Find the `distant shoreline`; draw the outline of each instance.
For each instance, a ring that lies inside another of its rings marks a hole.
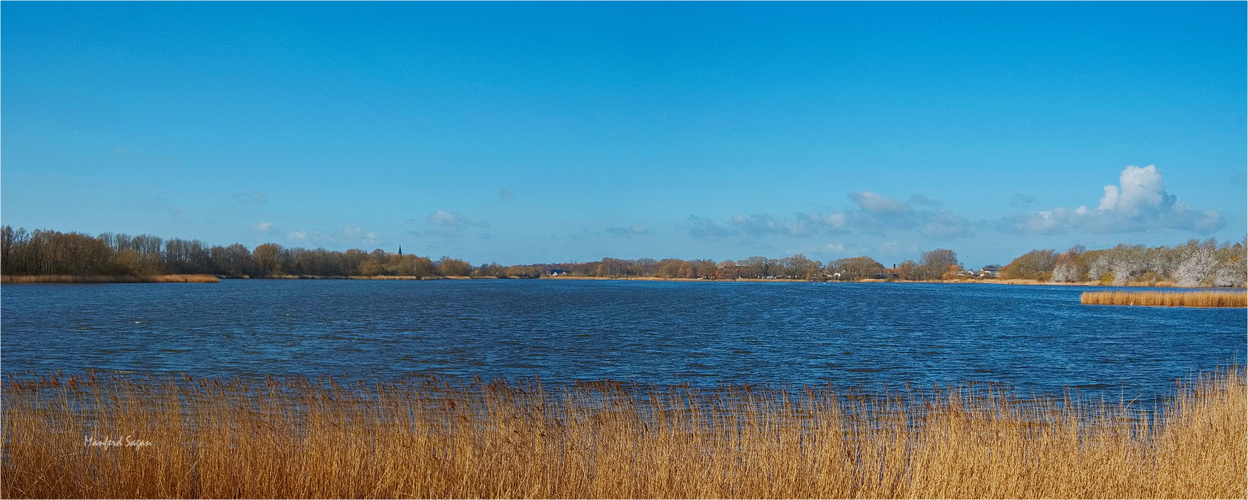
[[[1121,285],[1109,285],[1096,281],[1074,282],[1048,282],[1025,279],[978,279],[956,280],[922,281],[873,279],[864,279],[852,281],[829,280],[821,283],[914,283],[1021,285],[1085,286],[1094,287],[1147,287],[1170,288],[1211,288],[1209,287],[1180,287],[1171,281],[1145,282],[1131,282]],[[799,279],[774,279],[752,278],[722,279],[642,277],[623,277],[615,278],[609,277],[565,276],[549,277],[545,276],[539,279],[570,280],[610,280],[633,281],[674,281],[697,282],[803,282],[818,283],[818,281]]]
[[[115,276],[111,275],[0,275],[0,283],[5,284],[94,284],[117,283],[218,283],[221,279],[215,275],[195,274],[171,274],[167,275],[152,275],[148,276],[126,275]]]
[[[228,279],[262,279],[359,280],[388,280],[405,281],[501,279],[493,276],[432,276],[428,277],[408,276],[330,276],[288,275],[258,278],[239,276],[218,276],[202,274],[170,274],[146,276],[73,275],[0,275],[0,284],[94,284],[117,283],[216,283]],[[979,284],[1006,285],[1034,285],[1109,287],[1202,288],[1210,287],[1181,287],[1170,281],[1148,282],[1129,282],[1123,285],[1106,285],[1098,281],[1076,282],[1043,282],[1036,280],[1014,279],[979,279],[932,281],[921,281],[865,279],[854,281],[828,281],[823,283],[879,283],[883,282],[904,283]],[[624,281],[720,282],[817,282],[812,280],[792,279],[738,278],[734,279],[668,278],[648,276],[630,277],[564,276],[543,276],[537,279],[549,280]],[[506,278],[511,279],[533,279],[529,278]]]

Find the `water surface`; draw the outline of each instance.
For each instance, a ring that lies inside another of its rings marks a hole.
[[[1068,386],[1093,395],[1150,399],[1172,393],[1175,380],[1243,359],[1247,321],[1244,309],[1151,308],[1080,305],[1082,287],[865,283],[802,283],[527,280],[360,281],[336,280],[228,280],[213,284],[4,285],[1,292],[0,362],[5,372],[108,371],[224,377],[307,375],[391,380],[428,375],[516,379],[536,377],[555,384],[606,378],[650,384],[827,384],[877,391],[909,383],[921,387],[970,381],[1003,382],[1023,393],[1060,393]]]

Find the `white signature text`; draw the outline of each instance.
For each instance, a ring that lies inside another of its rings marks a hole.
[[[128,448],[133,447],[136,451],[146,446],[153,446],[150,441],[140,439],[136,439],[132,436],[128,435],[123,438],[119,436],[115,440],[106,436],[102,439],[97,439],[93,436],[84,436],[84,446],[91,447],[99,447],[106,450],[112,447],[120,448],[124,446]]]

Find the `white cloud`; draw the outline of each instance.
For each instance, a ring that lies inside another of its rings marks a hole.
[[[943,205],[943,203],[920,194],[915,194],[911,196],[909,201],[911,204],[916,205],[934,207],[939,207]]]
[[[290,244],[300,246],[314,245],[323,246],[343,244],[374,246],[380,245],[384,242],[376,233],[366,231],[356,226],[344,226],[340,232],[327,232],[300,230],[286,233],[285,237]],[[267,224],[264,231],[270,233],[275,232],[275,228],[270,223],[261,223]]]
[[[360,239],[363,235],[363,231],[361,228],[354,226],[345,226],[342,232],[345,237],[353,239]]]
[[[923,217],[921,231],[926,236],[932,238],[946,238],[964,236],[969,236],[969,224],[967,220],[961,217],[946,211],[940,211],[927,214]]]
[[[475,220],[461,213],[442,210],[439,210],[426,217],[426,220],[431,227],[423,233],[427,235],[448,238],[455,238],[462,237],[464,229],[472,227],[489,227],[488,223],[484,221]]]
[[[912,254],[918,250],[918,247],[912,244],[907,245],[899,241],[894,240],[879,244],[876,248],[880,252],[886,255],[893,256]]]
[[[965,218],[945,210],[929,207],[941,207],[940,202],[916,193],[907,202],[885,197],[868,190],[848,194],[858,207],[823,214],[815,213],[798,213],[790,217],[780,217],[768,214],[743,215],[738,213],[730,218],[728,227],[719,226],[712,220],[691,216],[690,234],[700,239],[709,239],[737,236],[756,238],[768,235],[780,235],[796,237],[808,237],[824,232],[856,232],[881,235],[888,230],[899,230],[917,232],[927,237],[939,239],[970,236],[972,224]]]
[[[1144,168],[1132,166],[1127,166],[1120,175],[1121,192],[1117,186],[1109,185],[1104,187],[1105,195],[1101,200],[1098,210],[1113,212],[1129,216],[1136,216],[1152,208],[1168,209],[1174,206],[1177,201],[1177,197],[1166,194],[1160,172],[1152,164]]]
[[[647,227],[640,225],[635,225],[628,227],[611,227],[606,229],[607,232],[623,236],[640,235],[644,235],[648,234]]]
[[[1024,216],[1019,216],[1009,219],[1006,223],[1006,228],[1027,233],[1050,234],[1066,231],[1069,227],[1071,219],[1077,215],[1064,208],[1059,207],[1049,211],[1041,211],[1033,212]],[[1086,207],[1080,207],[1081,213],[1086,213]]]
[[[905,214],[911,211],[910,207],[900,201],[884,197],[876,194],[870,191],[862,191],[850,194],[851,199],[854,201],[865,211],[877,214]],[[924,196],[924,200],[931,201]]]
[[[846,227],[848,223],[848,215],[844,212],[833,212],[824,217],[824,223],[830,228],[834,230],[842,229]]]
[[[464,216],[451,212],[442,210],[438,210],[425,218],[430,223],[436,226],[448,227],[449,226],[461,226],[466,219]]]
[[[274,224],[270,222],[260,222],[252,227],[252,232],[260,234],[266,234],[272,232],[274,228]]]
[[[344,239],[340,233],[328,233],[316,231],[304,231],[302,230],[288,235],[293,239],[299,240],[303,244],[313,245],[319,247],[342,244],[343,242],[350,243],[348,240]]]
[[[967,219],[946,210],[940,209],[942,203],[921,194],[912,195],[909,200],[903,201],[881,196],[870,191],[861,191],[849,195],[861,208],[840,213],[845,222],[842,226],[873,234],[882,235],[887,230],[897,230],[918,231],[926,237],[940,239],[969,236],[971,224]]]
[[[689,215],[689,234],[695,238],[705,240],[711,240],[725,238],[735,235],[735,232],[719,225],[709,218],[700,217],[693,215]]]
[[[777,234],[801,237],[813,235],[824,224],[823,217],[816,214],[797,214],[792,221],[783,220],[767,214],[746,216],[742,214],[733,215],[731,220],[732,224],[751,236],[759,236],[765,234]]]
[[[1001,222],[1003,229],[1019,232],[1049,234],[1081,230],[1102,233],[1117,233],[1163,229],[1210,232],[1221,228],[1226,223],[1219,212],[1208,210],[1196,210],[1166,192],[1160,170],[1152,165],[1143,168],[1129,165],[1121,172],[1118,185],[1105,185],[1098,207],[1093,211],[1082,205],[1073,210],[1060,207],[1045,211],[1036,211],[1007,218]]]
[[[1017,192],[1010,202],[1010,206],[1021,207],[1027,207],[1037,204],[1038,200],[1032,196]]]
[[[362,243],[366,245],[380,245],[382,241],[380,237],[375,232],[365,232],[362,228],[355,226],[344,226],[342,232],[342,236],[348,240]]]

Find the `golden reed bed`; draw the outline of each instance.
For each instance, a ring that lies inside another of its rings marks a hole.
[[[217,283],[221,280],[214,275],[192,274],[176,274],[172,275],[124,276],[102,275],[6,275],[0,276],[0,283],[22,284],[39,283],[72,284],[77,283],[83,284],[100,283]]]
[[[1162,292],[1093,291],[1081,293],[1081,303],[1092,305],[1125,305],[1148,306],[1187,307],[1248,307],[1248,295],[1242,290],[1235,291]]]
[[[777,498],[1029,498],[1245,498],[1248,494],[1248,409],[1244,371],[1237,366],[1180,386],[1174,400],[1144,419],[1131,404],[1092,406],[1060,401],[1018,401],[998,391],[971,386],[883,399],[838,396],[825,388],[798,390],[796,396],[769,389],[733,388],[702,392],[680,387],[644,394],[613,383],[584,384],[549,393],[539,385],[408,383],[338,386],[330,382],[301,380],[256,382],[179,379],[154,382],[44,377],[7,380],[3,386],[3,459],[0,492],[4,497],[306,497]]]

